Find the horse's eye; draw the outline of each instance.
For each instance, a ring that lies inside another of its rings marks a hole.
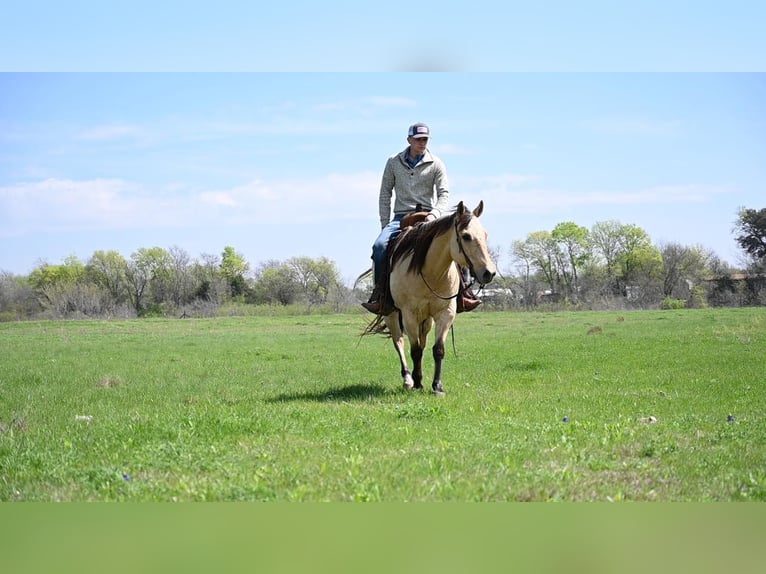
[[[472,239],[470,235],[471,234],[465,233],[462,235],[462,239],[465,241],[471,241]]]

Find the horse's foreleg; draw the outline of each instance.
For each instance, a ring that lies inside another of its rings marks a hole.
[[[413,388],[420,390],[423,388],[422,383],[423,376],[422,365],[422,359],[424,346],[419,342],[420,329],[415,315],[411,312],[404,311],[402,314],[402,321],[401,326],[409,341],[410,349],[410,356],[413,362],[412,378]]]
[[[432,384],[432,389],[435,394],[442,395],[445,393],[442,383],[442,367],[445,354],[445,343],[448,332],[455,315],[447,313],[447,314],[439,318],[436,324],[435,335],[435,342],[432,349],[434,361],[434,378]]]
[[[422,365],[423,347],[416,344],[411,339],[410,353],[413,363],[413,367],[414,389],[422,389],[422,377],[423,379]]]
[[[441,381],[442,375],[442,363],[445,356],[445,347],[444,340],[437,338],[437,339],[432,349],[434,361],[434,377],[432,387],[433,392],[440,395],[445,393]]]
[[[404,335],[399,325],[398,315],[391,320],[387,320],[387,324],[391,335],[392,341],[400,361],[401,370],[401,374],[403,385],[406,390],[411,390],[414,385],[413,379],[407,363],[404,347]]]
[[[394,339],[394,346],[400,359],[402,382],[403,380],[403,385],[406,390],[410,390],[413,388],[414,384],[413,378],[408,366],[404,350],[403,338],[401,336],[398,340]]]

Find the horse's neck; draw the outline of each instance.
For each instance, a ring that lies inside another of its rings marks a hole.
[[[422,272],[425,276],[437,279],[441,278],[447,275],[452,266],[453,261],[450,252],[451,231],[434,238],[428,252]]]

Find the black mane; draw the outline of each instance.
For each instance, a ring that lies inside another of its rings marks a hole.
[[[459,230],[465,229],[473,216],[470,210],[465,209],[462,214],[455,212],[448,216],[445,216],[430,222],[426,222],[404,229],[397,238],[391,252],[391,268],[400,261],[409,255],[413,254],[408,267],[409,272],[418,273],[422,271],[429,248],[435,238],[451,230],[457,224]]]

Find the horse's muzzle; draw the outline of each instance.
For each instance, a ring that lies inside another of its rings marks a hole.
[[[476,276],[476,278],[480,284],[485,285],[491,282],[495,276],[496,272],[486,269],[481,273]]]

